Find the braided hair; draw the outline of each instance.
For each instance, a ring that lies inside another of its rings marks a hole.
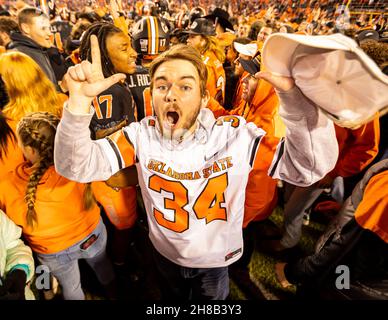
[[[82,37],[82,39],[79,51],[81,60],[87,60],[92,63],[91,50],[90,39],[91,35],[95,35],[97,37],[100,48],[102,69],[104,77],[109,77],[116,73],[113,65],[109,56],[106,44],[107,38],[112,35],[118,33],[123,33],[123,31],[114,25],[109,23],[104,23],[98,22],[93,24],[87,29]]]
[[[27,205],[27,224],[32,227],[37,223],[37,215],[35,209],[36,192],[40,181],[47,169],[54,164],[54,140],[57,126],[60,120],[57,116],[47,112],[35,112],[27,115],[21,119],[17,127],[17,134],[21,143],[24,147],[28,146],[36,150],[39,155],[39,160],[35,169],[30,176],[27,185],[25,195],[25,201]],[[86,186],[84,194],[84,199],[93,199],[90,185]],[[93,205],[95,201],[87,203],[84,200],[84,206],[86,210],[90,209]]]

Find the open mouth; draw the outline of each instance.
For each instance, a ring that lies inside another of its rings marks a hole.
[[[179,114],[175,111],[168,111],[166,115],[167,121],[170,126],[175,126],[179,120]]]

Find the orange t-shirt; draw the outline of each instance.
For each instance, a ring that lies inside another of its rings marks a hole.
[[[15,171],[10,172],[0,180],[0,207],[14,223],[23,229],[23,234],[30,247],[36,252],[46,254],[50,254],[59,252],[68,248],[84,238],[96,228],[100,219],[100,211],[97,205],[87,211],[83,207],[83,194],[86,185],[71,181],[57,174],[53,165],[47,170],[41,179],[36,191],[35,210],[37,214],[37,222],[33,228],[27,225],[26,213],[27,207],[24,198],[29,176],[32,171],[27,167],[27,163],[24,163],[17,167]]]
[[[213,52],[207,51],[202,57],[202,59],[207,68],[208,73],[208,77],[207,81],[206,88],[209,92],[211,98],[212,97],[216,100],[222,105],[224,104],[225,94],[225,72],[222,64],[217,58]]]
[[[370,230],[380,237],[384,242],[388,243],[388,171],[384,171],[372,177],[366,186],[363,198],[358,207],[355,213],[355,218],[357,222],[362,228]]]

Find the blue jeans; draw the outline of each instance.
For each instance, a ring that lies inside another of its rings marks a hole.
[[[112,282],[115,278],[112,264],[106,254],[107,232],[104,224],[101,219],[95,230],[83,239],[72,246],[64,250],[54,254],[42,254],[38,253],[37,257],[40,263],[47,266],[52,274],[57,279],[63,290],[63,296],[65,300],[84,300],[85,296],[81,286],[80,271],[78,263],[78,259],[85,259],[86,261],[94,271],[100,283],[104,286]],[[81,249],[81,245],[93,234],[97,236],[97,240],[86,249]]]
[[[225,300],[229,293],[229,282],[228,267],[208,268],[191,268],[178,265],[170,261],[153,249],[153,254],[156,266],[159,273],[160,288],[161,290],[163,299],[180,301],[195,300]]]

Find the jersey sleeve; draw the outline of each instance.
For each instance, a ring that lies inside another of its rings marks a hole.
[[[103,139],[101,145],[109,161],[113,171],[116,172],[134,164],[135,162],[135,149],[133,144],[130,139],[130,131],[134,129],[139,124],[135,123],[134,124],[122,129]]]
[[[133,123],[129,126],[115,134],[106,138],[94,141],[90,137],[89,124],[94,112],[83,115],[72,114],[65,105],[62,118],[58,126],[55,140],[54,157],[55,170],[61,175],[71,180],[79,182],[105,181],[122,168],[134,163],[134,148],[127,139],[124,129],[129,136],[129,132],[136,132],[139,127],[139,123]]]
[[[284,140],[273,136],[266,135],[264,136],[259,136],[257,140],[256,145],[253,146],[251,156],[251,161],[250,166],[255,170],[259,170],[267,172],[271,176],[273,175],[273,171],[276,166],[276,164],[280,159],[282,155],[284,144]],[[272,163],[275,163],[271,171],[270,169]]]
[[[338,145],[335,133],[333,122],[326,117],[312,102],[305,97],[296,86],[287,92],[278,92],[281,104],[281,108],[279,113],[286,127],[286,135],[285,139],[281,139],[277,145],[268,173],[271,177],[289,182],[294,185],[304,187],[309,186],[320,180],[333,169],[338,158]],[[258,162],[261,157],[257,157]]]

